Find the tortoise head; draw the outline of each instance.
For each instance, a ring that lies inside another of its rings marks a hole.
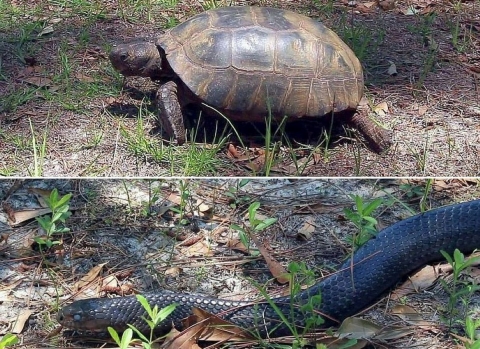
[[[153,80],[162,76],[162,59],[155,43],[144,41],[134,41],[136,42],[127,43],[114,46],[109,56],[109,58],[114,68],[122,74],[126,76],[134,76],[151,77]]]

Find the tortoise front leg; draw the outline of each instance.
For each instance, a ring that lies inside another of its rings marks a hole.
[[[186,141],[185,128],[182,112],[177,93],[177,84],[173,81],[168,81],[160,86],[156,97],[157,105],[159,112],[159,121],[164,131],[169,138],[174,138],[180,146]]]
[[[392,143],[392,138],[391,132],[384,129],[376,124],[367,116],[365,111],[361,110],[357,110],[357,112],[353,115],[349,121],[350,124],[359,131],[365,138],[368,143],[370,149],[379,154],[381,154],[388,150]]]

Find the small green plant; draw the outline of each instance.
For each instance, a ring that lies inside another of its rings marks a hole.
[[[141,211],[144,216],[147,217],[151,216],[153,206],[160,200],[161,196],[160,197],[161,187],[158,181],[154,180],[156,181],[149,181],[149,185],[148,187],[149,191],[148,200],[147,202],[142,202],[142,211]]]
[[[444,279],[439,280],[442,286],[449,295],[449,299],[446,311],[446,321],[449,327],[451,327],[457,322],[463,323],[463,320],[458,320],[464,317],[468,307],[469,299],[472,294],[480,289],[480,285],[472,285],[471,283],[462,281],[460,277],[463,271],[470,266],[480,261],[480,256],[471,258],[466,260],[463,254],[456,248],[452,257],[445,251],[440,251],[449,264],[452,266],[453,274],[453,280],[451,285],[447,284]],[[461,312],[458,306],[458,301],[462,301],[463,305],[463,309]]]
[[[13,346],[17,344],[19,341],[18,337],[15,335],[10,333],[6,333],[1,339],[0,337],[0,349],[3,349],[9,346]]]
[[[465,331],[467,335],[467,339],[468,340],[463,343],[466,349],[480,349],[480,339],[478,339],[476,334],[477,330],[480,328],[480,319],[472,319],[472,317],[468,316],[466,317],[465,326]]]
[[[423,147],[419,150],[418,151],[416,147],[408,146],[408,148],[413,156],[417,162],[417,165],[419,172],[420,170],[423,175],[426,171],[428,158],[429,153],[428,152],[429,143],[430,139],[430,135],[427,130],[426,134],[425,141],[423,144]]]
[[[148,314],[148,318],[144,318],[150,329],[150,333],[148,338],[140,331],[132,325],[128,324],[129,328],[124,331],[121,338],[116,330],[111,327],[108,327],[108,332],[120,348],[121,349],[125,349],[129,348],[131,343],[138,342],[138,340],[133,338],[133,331],[139,337],[142,343],[142,348],[149,349],[153,348],[155,328],[171,314],[175,309],[177,305],[173,304],[167,306],[159,311],[157,304],[152,308],[145,297],[141,295],[137,295],[136,297]]]
[[[325,0],[327,1],[321,0],[312,0],[313,5],[316,7],[323,16],[331,16],[334,12],[334,0]]]
[[[269,102],[267,104],[268,110],[268,114],[265,119],[265,125],[266,125],[264,138],[265,146],[265,158],[263,172],[265,176],[269,176],[271,171],[277,160],[277,156],[280,144],[273,141],[278,133],[286,137],[285,128],[287,117],[285,115],[278,125],[275,125],[275,131],[273,128],[276,123],[271,110],[271,106]]]
[[[43,172],[43,166],[46,154],[46,143],[47,137],[46,132],[43,136],[43,140],[41,144],[37,146],[37,143],[35,135],[33,126],[31,120],[29,120],[32,137],[32,148],[34,156],[34,166],[33,177],[40,177]]]
[[[378,47],[384,40],[385,34],[385,30],[377,27],[374,33],[366,26],[354,21],[354,16],[349,17],[345,15],[341,19],[341,23],[338,27],[337,32],[345,42],[354,52],[360,61],[364,61],[367,56],[368,55],[376,51]]]
[[[194,176],[205,175],[205,173],[214,173],[216,168],[219,164],[219,161],[216,155],[223,147],[226,142],[228,136],[225,136],[226,129],[223,130],[221,134],[218,134],[218,130],[216,127],[214,132],[210,130],[214,136],[210,146],[199,146],[195,141],[198,134],[198,126],[190,132],[190,142],[186,145],[183,157],[184,158],[181,171],[182,176]],[[178,175],[178,170],[176,173],[172,173],[172,175]],[[205,139],[208,137],[205,134]]]
[[[416,23],[412,25],[407,25],[407,30],[414,34],[419,34],[424,38],[432,34],[432,27],[436,18],[436,14],[433,12],[429,14],[425,15],[419,15],[416,11],[412,9],[412,14],[415,15]]]
[[[68,49],[72,46],[64,40],[60,45],[59,49],[58,50],[58,55],[60,59],[60,63],[61,67],[60,73],[57,76],[58,80],[66,83],[68,89],[68,85],[70,82],[73,68],[70,61]]]
[[[293,262],[289,264],[288,269],[291,278],[290,287],[290,292],[292,301],[298,293],[302,292],[302,285],[311,285],[315,283],[315,274],[312,270],[308,269],[305,263],[295,263]],[[305,332],[307,332],[311,329],[316,328],[324,323],[325,321],[315,309],[319,309],[322,301],[322,297],[320,293],[309,298],[307,303],[302,305],[301,309],[304,314],[309,314],[309,316],[306,320],[306,325]]]
[[[453,8],[455,15],[453,21],[449,23],[450,30],[452,35],[452,44],[456,51],[461,53],[466,51],[472,43],[473,38],[472,33],[473,30],[471,26],[469,30],[466,28],[462,28],[462,24],[463,20],[462,15],[462,1],[453,1]]]
[[[49,197],[44,199],[48,207],[52,211],[51,214],[38,217],[36,219],[39,224],[46,233],[46,237],[35,237],[35,241],[41,246],[46,246],[49,248],[61,242],[52,239],[53,235],[65,233],[70,231],[70,229],[64,226],[67,219],[71,216],[71,212],[69,210],[69,202],[72,196],[71,192],[60,198],[57,188],[51,192]]]
[[[370,214],[381,205],[383,204],[383,200],[381,198],[377,198],[366,204],[361,197],[357,195],[349,195],[354,200],[356,207],[355,211],[351,209],[347,208],[344,209],[344,213],[347,219],[351,221],[356,226],[358,230],[350,241],[355,248],[360,247],[378,233],[375,227],[377,220]]]
[[[306,284],[309,285],[315,283],[315,276],[313,271],[309,270],[305,264],[292,262],[288,267],[290,282],[290,313],[288,314],[281,310],[279,307],[262,286],[256,285],[262,295],[273,309],[295,338],[292,343],[292,348],[303,348],[309,345],[308,340],[302,336],[313,329],[317,328],[323,324],[324,320],[316,310],[320,308],[322,300],[321,294],[311,295],[307,301],[298,298],[297,296],[302,290],[302,286]],[[301,316],[305,321],[305,328],[299,328],[296,324],[296,316]]]
[[[418,197],[422,197],[425,193],[425,189],[424,187],[420,185],[416,185],[408,183],[404,183],[406,184],[400,184],[399,189],[403,191],[408,198],[410,199]]]
[[[359,142],[354,142],[352,146],[353,146],[353,150],[352,152],[354,157],[355,167],[355,176],[361,176],[362,162],[362,150],[361,146]]]
[[[37,87],[26,87],[24,88],[18,88],[10,93],[0,97],[0,112],[15,112],[19,106],[23,105],[37,98],[37,92],[41,89]]]
[[[177,18],[176,18],[172,16],[168,16],[167,19],[167,23],[166,21],[165,28],[167,29],[172,28],[178,25],[179,22],[178,22]]]
[[[426,178],[424,193],[421,198],[420,201],[420,206],[421,212],[424,212],[428,210],[427,204],[428,200],[428,195],[430,194],[434,180],[433,178],[428,178],[427,180]]]
[[[420,212],[424,212],[428,210],[427,204],[428,200],[428,195],[430,194],[434,180],[433,178],[427,178],[425,182],[424,186],[412,184],[408,183],[400,185],[400,190],[404,191],[406,196],[410,199],[416,198],[420,197]]]
[[[235,224],[233,224],[229,227],[239,232],[239,236],[240,240],[247,249],[250,250],[250,234],[260,232],[277,222],[277,218],[273,218],[257,219],[257,212],[260,206],[260,202],[253,202],[248,209],[249,217],[250,229],[245,228]]]
[[[438,45],[431,39],[433,41],[429,41],[429,47],[428,52],[425,58],[423,63],[423,67],[422,71],[415,84],[416,89],[413,91],[415,92],[423,89],[424,83],[426,79],[428,74],[433,71],[437,60]]]
[[[202,6],[205,11],[212,9],[218,8],[219,6],[218,0],[207,0],[203,2]]]
[[[236,185],[234,186],[230,186],[226,192],[225,191],[225,196],[229,197],[231,201],[230,200],[229,206],[234,209],[247,203],[251,201],[251,197],[247,195],[240,195],[239,190],[251,181],[250,180],[245,178],[238,181],[236,181]]]
[[[187,181],[181,180],[179,183],[180,198],[180,202],[179,207],[173,207],[169,209],[179,215],[179,224],[183,226],[187,225],[189,222],[187,218],[185,218],[186,216],[186,209],[190,199],[191,199],[191,195],[189,187],[189,182]]]

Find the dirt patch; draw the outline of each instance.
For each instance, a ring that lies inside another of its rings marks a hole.
[[[239,240],[239,234],[230,227],[233,223],[244,227],[248,219],[245,213],[249,203],[258,199],[262,216],[278,218],[278,222],[256,236],[275,260],[285,267],[292,262],[303,262],[317,281],[329,274],[352,252],[349,240],[357,230],[345,215],[344,208],[353,208],[353,195],[359,195],[366,203],[379,198],[382,204],[374,213],[380,228],[388,226],[419,211],[422,190],[433,184],[423,203],[428,208],[478,197],[477,183],[458,180],[415,181],[389,180],[253,180],[242,186],[240,180],[223,180],[219,179],[178,181],[136,180],[57,180],[0,181],[0,191],[3,202],[1,216],[0,273],[3,286],[0,306],[2,334],[9,332],[22,315],[28,315],[18,328],[26,346],[38,347],[40,340],[47,345],[66,346],[81,342],[88,347],[97,346],[84,339],[70,338],[70,333],[59,334],[55,318],[57,309],[75,299],[110,296],[164,289],[180,292],[195,292],[231,300],[257,300],[263,298],[252,280],[273,297],[285,295],[289,288],[274,281],[264,258],[256,253],[256,245],[252,243],[250,253],[231,242]],[[424,348],[440,348],[452,346],[454,342],[440,318],[448,301],[447,293],[438,286],[428,292],[410,294],[399,301],[384,298],[363,313],[362,317],[381,326],[398,324],[406,335],[388,342],[391,347],[418,346]],[[13,227],[6,220],[20,210],[41,208],[37,197],[56,187],[61,194],[72,193],[71,207],[73,214],[67,221],[70,232],[52,238],[62,243],[41,253],[33,240],[43,235],[37,223],[31,220]],[[400,320],[390,312],[395,305],[409,305],[421,314],[422,326]],[[468,309],[474,311],[477,297],[471,297]],[[307,231],[306,223],[314,226],[309,235],[298,235]],[[451,332],[462,333],[462,326],[455,326]]]
[[[38,2],[3,5],[0,32],[1,71],[0,88],[0,173],[4,175],[85,176],[215,175],[236,176],[264,173],[265,149],[264,131],[261,126],[237,125],[245,144],[250,150],[249,161],[231,160],[239,143],[234,136],[220,142],[223,128],[210,120],[198,129],[197,143],[179,147],[163,143],[155,121],[156,111],[151,102],[156,85],[141,79],[128,79],[123,87],[123,80],[111,67],[106,56],[112,44],[128,38],[157,35],[160,31],[185,20],[216,2],[181,1],[169,6],[138,2],[137,6],[110,2],[59,7]],[[480,106],[478,87],[479,53],[479,1],[468,1],[455,4],[447,2],[397,2],[396,6],[382,8],[369,2],[358,2],[352,7],[336,2],[242,2],[232,5],[261,5],[288,8],[321,20],[336,31],[356,52],[365,68],[367,107],[375,120],[393,132],[394,145],[386,155],[376,155],[340,126],[334,129],[328,147],[318,139],[324,125],[316,123],[287,128],[288,144],[283,137],[271,146],[275,154],[270,173],[281,175],[344,176],[362,175],[367,176],[476,176],[480,171],[478,157]],[[192,111],[193,117],[198,119],[198,113]]]

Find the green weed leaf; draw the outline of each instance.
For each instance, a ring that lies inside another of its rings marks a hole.
[[[132,340],[133,336],[133,332],[131,328],[127,328],[122,335],[120,346],[121,349],[127,349],[129,346]]]
[[[109,333],[112,338],[116,343],[119,347],[121,345],[121,341],[119,336],[116,330],[113,328],[109,326],[107,329]]]
[[[259,221],[259,223],[255,226],[254,230],[257,231],[261,231],[274,224],[277,222],[277,218],[268,218],[263,221]]]
[[[54,202],[54,206],[53,209],[57,209],[63,206],[65,206],[65,212],[69,208],[67,204],[70,200],[72,198],[72,194],[70,193],[69,193],[65,195],[59,200]],[[58,194],[57,195],[58,197]]]
[[[249,220],[252,226],[255,226],[254,222],[255,222],[256,213],[259,207],[260,207],[260,203],[258,202],[254,202],[249,206],[248,210],[249,214]]]
[[[239,186],[240,188],[243,187],[250,182],[250,179],[243,179],[239,182]]]
[[[133,326],[129,324],[127,325],[133,330],[143,343],[149,342],[148,338],[141,332],[136,328]]]
[[[15,334],[7,333],[0,339],[0,349],[3,349],[8,346],[12,346],[18,343],[19,341],[18,337]]]

